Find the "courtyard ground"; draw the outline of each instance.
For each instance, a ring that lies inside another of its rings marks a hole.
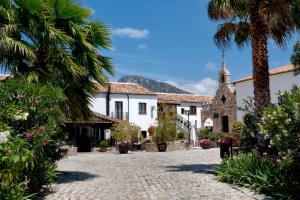
[[[64,200],[90,200],[94,199],[105,200],[139,200],[148,199],[152,200],[157,199],[173,200],[180,199],[210,199],[219,200],[228,199],[232,200],[263,199],[267,198],[243,188],[240,188],[216,181],[212,171],[213,167],[219,165],[220,161],[219,156],[219,149],[211,149],[207,150],[197,149],[199,150],[177,151],[160,153],[156,152],[137,152],[121,155],[112,152],[104,153],[82,153],[77,156],[71,156],[60,161],[58,165],[58,169],[61,173],[58,179],[58,183],[52,186],[53,191],[44,198],[50,200],[55,200],[59,199]]]

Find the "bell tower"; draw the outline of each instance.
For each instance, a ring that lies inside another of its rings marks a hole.
[[[226,63],[224,57],[224,55],[222,61],[222,66],[220,71],[219,74],[219,87],[222,87],[224,85],[230,85],[231,83],[231,75],[229,71],[227,69]]]

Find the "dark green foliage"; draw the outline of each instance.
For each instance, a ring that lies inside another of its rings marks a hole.
[[[282,170],[280,164],[275,163],[271,158],[261,156],[256,152],[246,154],[242,154],[237,157],[232,158],[234,159],[223,160],[222,166],[214,169],[217,175],[217,179],[220,181],[234,184],[250,188],[257,191],[271,196],[277,199],[299,199],[299,186],[298,189],[294,181],[294,177],[290,176],[286,171],[288,169]]]
[[[103,140],[99,143],[99,147],[106,148],[108,147],[108,142],[105,140]]]
[[[27,199],[28,195],[29,195],[28,190],[28,179],[27,181],[28,174],[22,173],[25,171],[34,167],[34,157],[33,152],[29,150],[29,144],[25,140],[20,137],[14,137],[10,136],[9,141],[3,144],[0,144],[0,184],[0,199],[16,199],[20,200]]]
[[[64,93],[67,98],[64,111],[71,117],[76,118],[89,117],[91,113],[89,106],[91,99],[97,90],[94,80],[101,85],[107,84],[107,74],[113,74],[110,58],[100,55],[101,49],[111,49],[110,31],[102,21],[92,19],[92,10],[84,7],[76,0],[0,0],[0,65],[5,67],[16,77],[25,77],[29,81],[37,81],[46,84],[54,85],[62,88]]]
[[[29,167],[19,169],[20,175],[14,174],[15,178],[22,183],[28,183],[22,186],[16,185],[16,189],[21,188],[28,193],[37,193],[43,185],[47,185],[53,182],[55,175],[55,162],[61,158],[64,152],[60,148],[60,147],[65,139],[65,134],[62,133],[61,128],[65,119],[62,109],[66,98],[64,96],[61,89],[46,85],[29,83],[25,81],[7,79],[4,84],[0,85],[0,115],[0,121],[5,124],[7,129],[11,130],[11,137],[8,143],[5,143],[6,146],[10,141],[14,145],[19,145],[23,140],[24,144],[19,150],[25,151],[32,154],[32,165]],[[5,161],[4,164],[11,168],[13,166]],[[1,125],[2,129],[5,130],[5,126]],[[19,137],[19,141],[15,139]]]
[[[165,114],[167,115],[163,115],[158,118],[158,123],[154,136],[154,140],[156,144],[168,142],[174,141],[176,138],[176,125],[174,121],[174,116]]]
[[[269,147],[278,151],[279,156],[283,158],[283,160],[291,169],[290,173],[295,177],[298,177],[298,183],[300,186],[300,88],[294,87],[291,91],[287,92],[287,91],[281,93],[279,97],[278,104],[271,107],[265,109],[260,127],[264,134],[266,138],[270,139]]]
[[[179,139],[180,140],[185,138],[185,133],[183,132],[178,132],[177,135],[177,139]]]
[[[239,133],[238,132],[239,139],[238,141],[241,153],[242,152],[249,152],[254,148],[257,143],[257,139],[255,134],[256,122],[256,116],[250,113],[246,113],[248,114],[245,114],[244,119],[245,127],[241,129]]]
[[[243,120],[244,122],[244,126],[238,131],[239,140],[238,140],[241,152],[251,152],[254,147],[256,146],[257,142],[258,134],[257,123],[257,119],[255,115],[254,106],[254,99],[249,97],[250,98],[245,99],[244,102],[243,107],[239,108],[238,109],[246,113],[244,116]]]
[[[227,134],[223,132],[214,132],[213,133],[212,128],[208,127],[207,128],[200,130],[197,135],[199,136],[197,137],[205,138],[209,139],[213,141],[218,141],[218,140],[221,136],[225,136]]]
[[[300,73],[300,40],[299,42],[298,40],[294,46],[293,54],[292,54],[291,58],[291,62],[295,67],[295,75],[299,75]]]

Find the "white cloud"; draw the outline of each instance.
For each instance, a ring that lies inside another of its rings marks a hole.
[[[126,27],[128,28],[120,28],[114,29],[112,30],[112,34],[115,36],[123,37],[127,37],[133,39],[138,39],[147,38],[149,35],[149,30],[145,29],[138,29],[130,28]]]
[[[139,50],[142,50],[147,48],[149,46],[145,44],[139,44],[138,47]]]
[[[206,68],[206,69],[214,71],[218,69],[217,67],[217,63],[209,62],[208,63],[207,62],[205,66]]]
[[[199,81],[189,82],[184,83],[173,81],[166,81],[166,82],[179,88],[196,94],[205,95],[215,95],[215,93],[218,87],[218,83],[217,81],[210,78],[205,78]]]

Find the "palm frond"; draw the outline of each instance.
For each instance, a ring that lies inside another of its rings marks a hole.
[[[245,0],[211,0],[208,5],[208,15],[211,20],[230,20],[236,17],[244,19],[248,18],[249,12],[248,13],[249,5],[249,1]]]
[[[92,15],[92,11],[89,9],[82,7],[79,3],[74,0],[55,0],[55,7],[58,20],[59,19],[65,19],[82,20],[88,18]]]
[[[237,26],[235,23],[231,22],[226,22],[226,23],[219,25],[216,33],[214,36],[214,40],[216,44],[219,48],[226,48],[230,47],[233,38],[235,33],[236,33]]]
[[[102,47],[103,48],[110,49],[112,46],[110,36],[110,31],[102,22],[98,20],[95,20],[91,22],[85,27],[85,29],[87,33],[87,39],[88,41],[96,46]]]
[[[27,42],[23,41],[15,40],[17,39],[6,36],[2,36],[0,39],[0,44],[2,47],[10,52],[15,55],[20,55],[28,58],[29,59],[35,59],[35,54],[32,48]]]

